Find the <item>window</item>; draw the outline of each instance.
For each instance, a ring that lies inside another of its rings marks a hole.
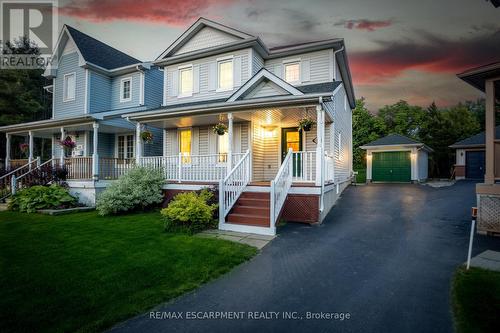
[[[285,80],[286,82],[293,83],[300,82],[300,62],[291,62],[289,63],[285,63],[284,66],[284,72]]]
[[[191,130],[189,129],[183,129],[185,130],[180,130],[179,139],[179,150],[182,156],[182,162],[185,163],[190,163],[191,161],[190,154],[191,156]]]
[[[218,139],[218,151],[219,155],[218,158],[218,162],[223,163],[227,162],[227,157],[229,141],[229,136],[227,132],[225,134],[221,136],[219,134]]]
[[[131,78],[125,78],[121,80],[120,89],[120,102],[124,102],[131,101]]]
[[[119,135],[117,138],[117,149],[117,155],[118,159],[129,159],[134,157],[134,135]]]
[[[228,59],[226,60],[222,60],[218,62],[218,90],[229,90],[233,89],[233,61],[232,59]]]
[[[75,77],[75,73],[72,73],[64,75],[63,96],[63,101],[70,101],[75,100],[75,94],[76,86]]]
[[[179,88],[180,92],[179,96],[191,96],[193,91],[193,71],[192,67],[185,67],[187,68],[183,68],[179,69],[179,79],[180,77]]]

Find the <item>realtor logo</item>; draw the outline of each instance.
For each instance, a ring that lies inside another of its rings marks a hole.
[[[5,43],[14,41],[25,36],[32,42],[38,46],[42,55],[51,55],[57,36],[57,19],[55,12],[57,5],[57,0],[44,0],[32,1],[26,0],[22,1],[10,0],[0,0],[1,13],[0,17],[1,21],[1,30],[2,46],[5,47]]]

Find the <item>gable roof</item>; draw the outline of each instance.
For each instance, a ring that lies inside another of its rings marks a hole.
[[[428,151],[432,152],[433,150],[429,147],[423,143],[419,142],[415,140],[399,134],[390,134],[390,135],[380,138],[362,146],[359,148],[365,149],[373,147],[392,146],[419,146],[424,147]]]
[[[457,142],[452,145],[448,146],[451,148],[463,148],[472,147],[485,146],[485,133],[484,131],[482,132],[464,139]],[[495,128],[495,138],[498,139],[500,138],[500,125]]]
[[[240,99],[245,97],[249,93],[253,90],[258,87],[259,84],[263,82],[268,81],[272,82],[287,92],[291,95],[299,96],[305,94],[298,89],[287,82],[278,77],[264,68],[262,68],[249,80],[230,96],[227,100],[228,102],[232,102]]]
[[[107,70],[111,70],[123,67],[141,63],[141,61],[122,52],[66,24],[63,29],[66,28],[85,61],[103,68]]]
[[[242,40],[251,38],[254,39],[256,37],[241,31],[224,25],[202,17],[201,17],[194,23],[172,43],[156,60],[162,59],[172,55],[188,42],[189,40],[201,30],[206,27],[209,27],[233,36],[237,38]]]

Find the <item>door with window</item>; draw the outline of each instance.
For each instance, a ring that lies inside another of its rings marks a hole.
[[[130,134],[126,135],[118,135],[117,138],[117,153],[118,163],[123,163],[126,161],[125,160],[134,158],[135,154],[134,136],[133,134]]]
[[[291,128],[282,128],[281,150],[281,161],[283,162],[290,148],[295,152],[302,151],[302,134],[296,126]],[[300,177],[302,173],[301,157],[300,154],[295,154],[292,159],[293,167],[293,177]]]
[[[183,130],[179,130],[179,152],[181,153],[182,159],[182,163],[185,164],[190,164],[191,162],[191,150],[192,134],[191,129],[181,129]]]

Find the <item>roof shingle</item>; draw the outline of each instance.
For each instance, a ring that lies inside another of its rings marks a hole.
[[[457,148],[471,146],[484,146],[485,144],[485,132],[482,132],[477,134],[457,142],[450,146],[452,148]],[[498,139],[500,138],[500,125],[496,127],[495,134],[495,138]]]
[[[368,147],[373,146],[395,145],[406,145],[411,144],[409,145],[418,144],[422,144],[422,143],[402,135],[398,134],[391,134],[385,137],[381,138],[380,138],[362,146]]]

